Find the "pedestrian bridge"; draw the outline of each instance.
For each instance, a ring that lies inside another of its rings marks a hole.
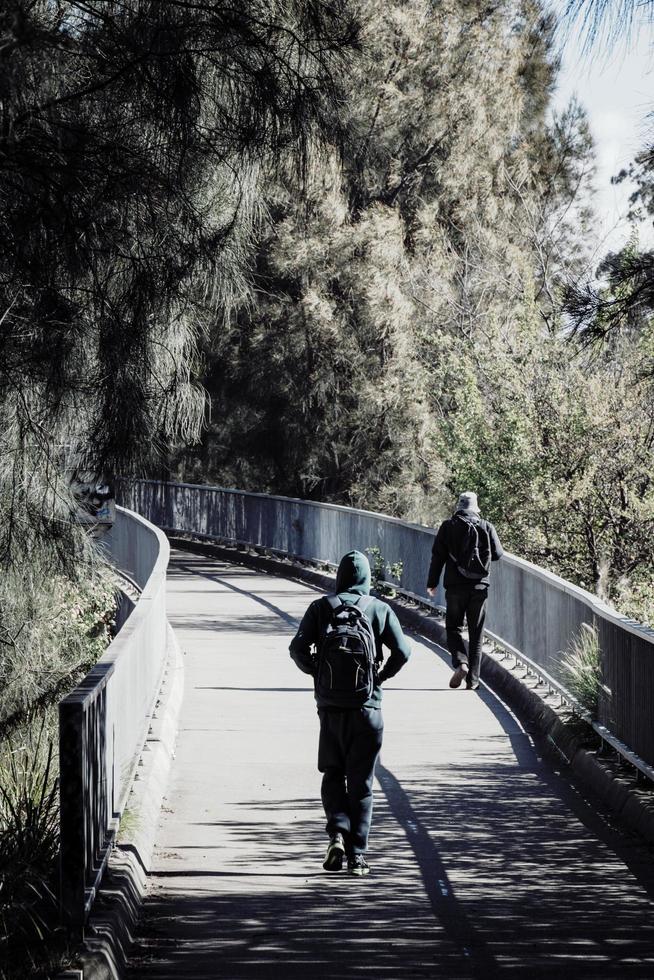
[[[111,544],[114,556],[143,592],[119,636],[122,644],[62,706],[62,745],[78,744],[81,763],[72,749],[62,761],[62,835],[67,818],[78,830],[64,837],[69,925],[86,924],[115,824],[122,813],[128,830],[118,848],[148,868],[146,898],[128,966],[130,978],[260,978],[549,977],[553,978],[654,977],[654,875],[650,851],[542,755],[537,735],[487,683],[478,694],[449,688],[449,656],[425,631],[410,633],[414,655],[405,669],[384,687],[385,740],[378,772],[370,853],[371,875],[363,880],[322,872],[325,835],[316,766],[317,720],[310,686],[288,657],[288,643],[306,606],[320,591],[318,578],[278,561],[274,575],[265,562],[229,560],[229,552],[174,541],[166,577],[167,543],[150,525],[122,511]],[[162,526],[204,537],[251,544],[328,564],[350,547],[379,547],[387,560],[405,559],[405,592],[412,593],[412,567],[426,575],[430,535],[401,540],[411,526],[334,507],[320,513],[322,542],[296,501],[295,515],[281,523],[293,546],[265,539],[275,498],[221,498],[225,507],[189,488],[139,483],[124,490],[129,503]],[[615,627],[624,630],[633,664],[650,652],[651,636],[609,612],[604,637]],[[537,590],[525,565],[512,558],[497,585],[498,602],[514,594],[511,576],[523,582],[522,602]],[[572,600],[589,610],[587,622],[605,613],[592,598],[564,583],[569,627]],[[140,721],[125,725],[144,752],[121,743],[122,718],[135,713]],[[490,627],[498,638],[511,618],[499,608]],[[164,797],[159,819],[139,784]],[[173,715],[178,727],[174,759],[166,753]],[[537,571],[538,580],[556,591],[561,581]],[[545,615],[554,623],[554,600],[548,596]],[[540,650],[529,647],[536,668]]]

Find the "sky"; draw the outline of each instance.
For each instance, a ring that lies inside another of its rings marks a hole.
[[[642,20],[632,28],[631,37],[610,45],[600,41],[591,51],[584,51],[583,37],[578,29],[560,33],[559,42],[562,59],[562,68],[554,101],[554,109],[561,110],[575,93],[586,109],[596,145],[597,174],[596,178],[597,250],[600,257],[608,251],[619,249],[629,237],[630,229],[626,216],[629,195],[633,188],[631,182],[611,186],[611,178],[628,165],[654,131],[654,119],[646,119],[654,109],[654,25]],[[641,246],[654,247],[654,229],[651,219],[638,225]],[[555,0],[552,8],[560,10],[562,2]]]

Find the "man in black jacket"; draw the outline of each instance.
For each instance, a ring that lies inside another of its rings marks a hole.
[[[365,859],[372,816],[373,800],[372,788],[376,761],[382,745],[383,723],[381,709],[382,683],[394,675],[408,662],[411,650],[395,614],[388,604],[377,598],[370,598],[366,604],[365,614],[372,627],[378,662],[383,660],[383,644],[390,649],[390,656],[374,678],[374,689],[363,705],[355,708],[333,707],[315,692],[320,724],[318,768],[323,775],[321,790],[322,801],[327,819],[326,830],[330,839],[323,867],[328,871],[340,871],[346,855],[349,873],[360,876],[370,873]],[[311,603],[290,646],[291,657],[302,671],[316,678],[317,664],[316,650],[332,613],[328,600],[324,597]],[[365,554],[353,550],[342,558],[337,572],[336,593],[342,603],[355,603],[370,592],[370,566]]]
[[[495,529],[491,523],[481,519],[476,494],[471,491],[460,494],[454,516],[440,525],[434,541],[426,591],[433,597],[444,567],[444,586],[446,594],[446,632],[448,649],[451,655],[454,672],[450,681],[450,688],[458,688],[465,678],[467,690],[478,689],[482,655],[483,633],[490,576],[490,562],[499,560],[504,552]],[[468,627],[468,650],[467,654],[462,636],[464,617]],[[478,553],[473,557],[473,544]]]

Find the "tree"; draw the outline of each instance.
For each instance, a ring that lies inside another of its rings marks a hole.
[[[230,342],[206,353],[214,414],[202,451],[182,460],[182,472],[224,482],[373,506],[428,519],[439,505],[445,469],[432,450],[441,382],[431,372],[428,337],[437,324],[481,339],[509,329],[511,322],[533,308],[534,272],[523,228],[526,199],[534,197],[536,144],[555,68],[549,61],[549,27],[536,3],[431,5],[422,0],[386,5],[383,19],[377,1],[362,4],[362,53],[351,79],[342,139],[329,156],[315,159],[306,196],[289,177],[272,193],[270,233],[262,240],[258,258],[256,304],[234,318]]]
[[[361,61],[352,75],[341,142],[323,156],[313,155],[304,194],[288,172],[270,192],[270,221],[257,255],[254,303],[236,314],[221,344],[207,348],[207,386],[212,398],[212,423],[198,452],[181,454],[179,471],[184,477],[354,504],[430,522],[440,519],[462,489],[473,487],[510,549],[644,615],[651,615],[639,595],[651,575],[651,397],[646,319],[602,350],[579,340],[563,302],[570,282],[585,274],[589,261],[585,242],[592,215],[593,148],[584,111],[576,104],[551,119],[546,111],[558,68],[552,45],[554,24],[537,3],[391,4],[382,20],[377,2],[364,4]]]
[[[572,349],[569,341],[551,336],[536,344],[515,337],[512,349],[481,349],[474,360],[460,340],[440,345],[441,371],[447,381],[459,379],[456,396],[441,427],[442,453],[448,460],[457,486],[476,486],[488,514],[500,530],[508,549],[593,591],[634,615],[651,619],[654,610],[640,589],[650,581],[654,527],[652,389],[643,369],[651,355],[651,338],[591,358],[583,347]]]
[[[205,396],[194,375],[199,337],[222,322],[245,293],[253,232],[262,210],[262,184],[281,162],[301,173],[310,145],[338,129],[339,82],[345,55],[356,45],[356,25],[343,2],[284,0],[278,3],[168,0],[9,0],[0,11],[0,43],[4,66],[0,79],[0,585],[26,600],[3,605],[0,635],[15,637],[29,650],[30,632],[47,608],[48,580],[56,570],[84,576],[92,556],[85,536],[74,523],[70,482],[76,474],[139,472],[172,438],[197,439],[204,413]]]
[[[619,253],[609,253],[598,266],[596,278],[582,280],[571,284],[566,293],[566,310],[573,333],[583,344],[590,345],[605,343],[610,346],[617,342],[617,335],[625,332],[630,334],[646,329],[654,311],[654,251],[640,251],[637,241],[637,235],[633,234],[626,246]]]
[[[611,342],[611,335],[627,326],[630,330],[636,322],[646,320],[654,307],[654,285],[652,275],[654,255],[651,249],[641,250],[638,246],[638,237],[635,232],[620,253],[607,255],[596,270],[588,270],[586,275],[579,275],[568,283],[566,305],[575,333],[591,343],[603,338]],[[654,23],[654,2],[647,0],[636,4],[633,0],[589,0],[570,0],[567,6],[567,16],[570,24],[581,23],[588,49],[601,53],[603,47],[609,49],[621,38],[629,38],[637,21]],[[636,227],[638,221],[654,217],[654,147],[650,141],[636,157],[634,163],[613,178],[615,184],[630,178],[636,185],[632,196],[630,217]]]
[[[217,461],[222,482],[311,498],[346,501],[391,510],[424,505],[424,495],[437,484],[427,442],[429,425],[425,394],[426,375],[412,349],[411,304],[403,292],[404,254],[401,223],[395,211],[377,204],[353,226],[348,219],[336,166],[331,172],[313,174],[305,192],[309,223],[294,208],[294,184],[290,185],[284,202],[289,209],[262,250],[257,271],[257,306],[236,316],[231,331],[211,353],[211,372],[205,380],[212,397],[212,424],[200,452],[186,455],[183,473],[189,478],[213,479]]]

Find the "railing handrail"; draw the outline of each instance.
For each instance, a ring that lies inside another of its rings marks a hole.
[[[358,513],[379,519],[389,523],[414,527],[421,530],[429,530],[429,526],[409,521],[379,512],[365,510],[327,502],[314,501],[309,499],[278,495],[206,484],[195,484],[173,481],[163,481],[145,478],[140,478],[132,480],[125,480],[126,483],[134,482],[153,485],[169,485],[175,487],[197,490],[210,490],[235,495],[245,495],[267,501],[274,500],[299,504],[327,510],[338,511],[345,513]]]
[[[596,719],[649,765],[654,766],[654,730],[649,719],[654,698],[654,631],[613,609],[594,594],[527,560],[509,553],[494,571],[486,625],[490,631],[565,686],[563,652],[572,650],[583,624],[595,626],[602,655],[602,680]],[[388,561],[403,560],[402,590],[423,597],[435,528],[384,515],[331,504],[206,485],[145,480],[121,482],[128,502],[162,527],[230,542],[241,541],[304,560],[338,562],[344,550],[376,546]],[[446,599],[440,585],[434,598],[437,605]]]
[[[165,650],[160,649],[161,638],[165,636],[165,582],[170,546],[164,532],[139,515],[119,506],[116,521],[129,520],[128,551],[135,547],[133,566],[120,571],[140,592],[131,613],[101,657],[74,690],[60,702],[60,774],[61,896],[62,918],[68,927],[78,933],[82,930],[99,885],[120,818],[123,813],[160,685]],[[137,692],[138,710],[117,733],[116,706],[111,704],[111,682],[125,686],[126,680],[114,679],[118,670],[123,675],[144,650],[148,655],[139,666],[141,673]],[[155,560],[145,573],[138,551],[139,529],[145,533]]]
[[[632,633],[649,638],[654,645],[654,629],[624,615],[593,593],[563,578],[556,573],[509,552],[505,552],[502,560],[527,571],[563,592],[579,599],[590,607],[597,614]],[[410,521],[373,511],[336,504],[299,498],[224,487],[217,485],[155,480],[151,479],[139,479],[132,482],[154,485],[168,484],[173,487],[204,491],[211,491],[238,496],[244,495],[263,500],[273,500],[351,514],[354,513],[404,527],[409,527],[435,534],[437,529],[432,526]]]
[[[505,552],[502,560],[527,570],[538,578],[555,586],[561,591],[579,599],[588,605],[595,613],[627,630],[640,636],[647,635],[654,644],[654,629],[626,616],[604,601],[600,597],[577,585],[564,579],[556,573],[510,553]]]
[[[129,512],[132,519],[145,526],[157,536],[159,548],[158,557],[146,584],[141,588],[132,576],[121,570],[121,574],[140,592],[133,611],[94,666],[90,669],[74,690],[64,697],[60,703],[65,704],[73,701],[83,704],[97,695],[96,687],[99,689],[104,686],[111,675],[119,658],[124,655],[124,648],[128,645],[133,634],[138,630],[149,615],[148,601],[152,599],[162,580],[165,581],[170,552],[170,544],[163,530],[134,512]],[[127,508],[117,506],[116,511],[124,514],[128,512]]]
[[[523,652],[512,647],[490,630],[484,629],[484,635],[509,655],[546,683],[549,689],[559,695],[563,702],[567,703],[575,714],[593,728],[602,742],[609,746],[649,780],[654,783],[654,767],[649,765],[636,754],[623,741],[619,739],[605,726],[596,721],[588,710],[571,694],[567,688],[554,678],[540,665],[536,663]]]

